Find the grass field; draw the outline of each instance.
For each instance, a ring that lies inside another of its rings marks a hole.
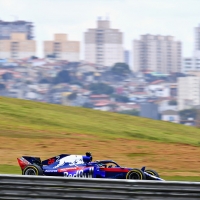
[[[137,167],[147,166],[148,168],[152,168],[159,172],[161,176],[169,180],[200,180],[200,130],[196,128],[165,122],[107,112],[96,111],[83,108],[48,104],[16,99],[0,97],[0,173],[21,173],[17,166],[17,162],[16,158],[22,155],[34,155],[39,156],[43,159],[62,153],[84,154],[87,151],[92,151],[94,159],[112,159],[124,166]]]

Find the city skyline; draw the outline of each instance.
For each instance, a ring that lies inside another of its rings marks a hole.
[[[3,8],[0,17],[0,19],[6,21],[23,20],[33,22],[35,28],[33,33],[37,42],[37,56],[43,57],[43,41],[53,39],[53,35],[57,33],[65,33],[69,35],[69,40],[81,41],[81,59],[84,59],[84,33],[90,28],[95,28],[97,19],[98,17],[109,18],[112,27],[118,29],[124,33],[124,50],[128,49],[132,51],[132,41],[135,39],[139,39],[140,35],[146,34],[161,35],[167,36],[168,35],[174,36],[176,41],[177,40],[181,41],[183,45],[183,57],[189,57],[193,55],[194,45],[194,28],[200,24],[200,16],[198,8],[200,5],[200,1],[196,0],[176,0],[176,4],[171,0],[163,0],[161,3],[156,0],[143,0],[139,1],[133,0],[96,0],[95,2],[91,0],[76,0],[72,1],[66,0],[37,0],[35,1],[31,0],[27,1],[23,0],[8,0],[6,1],[0,0],[0,6]]]

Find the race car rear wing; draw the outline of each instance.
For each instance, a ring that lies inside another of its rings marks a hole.
[[[40,165],[38,166],[42,165],[41,160],[39,157],[25,156],[20,157],[22,158],[17,158],[19,164],[22,170],[28,165],[35,164]]]

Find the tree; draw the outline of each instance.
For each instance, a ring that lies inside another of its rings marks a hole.
[[[75,100],[77,97],[77,93],[73,92],[75,93],[71,93],[69,96],[68,94],[68,98],[67,96],[68,100]]]
[[[176,100],[172,100],[167,103],[170,105],[177,105],[177,101]]]
[[[38,59],[38,57],[36,56],[31,56],[31,59]]]
[[[196,119],[197,113],[198,110],[196,109],[187,109],[179,111],[179,114],[182,120],[187,120],[188,118],[192,118]]]
[[[126,103],[129,102],[129,98],[125,96],[121,95],[119,95],[116,94],[112,95],[113,99],[114,97],[117,102],[122,102]]]
[[[31,85],[32,83],[32,81],[28,80],[27,79],[25,83],[28,85]]]
[[[4,84],[0,83],[0,90],[4,90],[6,88]]]
[[[89,90],[91,90],[93,94],[108,94],[108,95],[113,93],[114,92],[114,88],[104,83],[93,83],[89,85]]]
[[[139,111],[134,109],[130,110],[127,110],[121,111],[118,113],[124,114],[136,116],[139,116]]]
[[[2,77],[5,81],[13,78],[13,77],[12,73],[8,72],[7,72],[3,74]]]
[[[130,73],[130,69],[128,65],[125,63],[117,63],[111,68],[111,72],[116,75],[120,75],[121,76],[126,75]]]
[[[68,71],[67,70],[63,70],[59,72],[55,78],[54,81],[55,84],[64,83],[69,83],[71,79]]]
[[[82,87],[83,87],[83,84],[79,81],[75,80],[71,80],[70,83],[72,85],[78,85]]]
[[[117,107],[117,105],[115,104],[110,104],[110,107],[113,112],[115,112]]]
[[[49,80],[48,80],[44,78],[40,80],[39,83],[42,84],[46,84],[50,83]]]
[[[85,102],[83,105],[83,107],[88,108],[93,108],[95,106],[93,104],[89,102]]]

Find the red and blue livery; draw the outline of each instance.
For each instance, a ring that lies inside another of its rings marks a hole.
[[[146,170],[144,166],[143,169],[122,167],[112,160],[102,160],[92,161],[92,156],[90,152],[87,152],[86,155],[80,155],[62,154],[48,159],[43,161],[39,157],[25,156],[20,157],[22,158],[17,158],[19,164],[21,168],[23,175],[34,175],[57,176],[69,177],[80,178],[99,178],[120,179],[124,179],[147,180],[155,180],[164,181],[161,179],[156,171],[149,169]]]

